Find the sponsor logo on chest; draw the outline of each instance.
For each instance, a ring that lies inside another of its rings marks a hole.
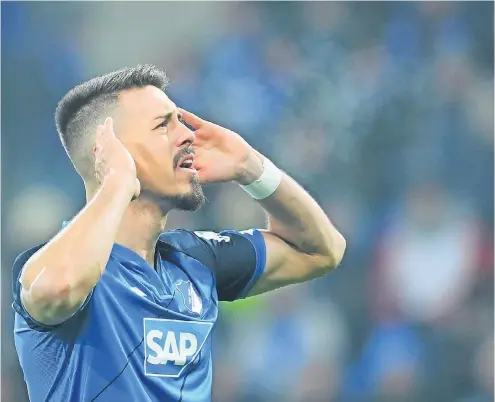
[[[213,326],[213,323],[152,318],[144,318],[143,327],[144,325],[144,368],[146,376],[179,377],[186,367],[195,360],[205,344]]]

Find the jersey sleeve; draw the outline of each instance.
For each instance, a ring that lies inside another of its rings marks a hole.
[[[21,315],[31,329],[43,332],[51,331],[62,326],[66,321],[77,319],[78,313],[84,310],[88,304],[91,298],[92,292],[89,295],[82,306],[67,320],[63,323],[56,325],[47,325],[39,322],[32,317],[26,310],[23,305],[21,298],[21,288],[22,286],[19,280],[22,273],[23,267],[30,257],[36,253],[44,244],[32,248],[20,254],[14,262],[12,272],[12,292],[13,300],[12,307],[17,314]]]
[[[182,242],[181,249],[210,269],[215,277],[219,301],[232,301],[245,298],[249,293],[264,272],[266,263],[266,245],[261,231],[254,229],[244,231],[225,230],[219,233],[215,232],[193,232],[185,231],[190,240]]]

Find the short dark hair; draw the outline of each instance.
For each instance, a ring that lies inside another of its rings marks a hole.
[[[169,82],[165,72],[152,65],[139,65],[133,68],[124,68],[92,79],[74,87],[63,97],[56,108],[55,117],[56,127],[63,145],[69,157],[77,170],[83,177],[88,174],[93,174],[89,170],[88,162],[92,162],[91,144],[85,141],[95,133],[97,124],[102,123],[102,119],[110,114],[110,109],[116,106],[119,93],[129,89],[154,86],[164,91]]]

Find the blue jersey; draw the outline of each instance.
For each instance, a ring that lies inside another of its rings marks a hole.
[[[218,233],[178,230],[162,234],[157,245],[155,269],[133,251],[120,245],[114,245],[104,273],[82,307],[70,318],[60,325],[48,326],[36,322],[21,305],[19,277],[22,267],[28,259],[40,246],[25,252],[15,260],[13,272],[13,307],[15,311],[15,344],[31,401],[78,402],[94,401],[101,402],[165,402],[210,401],[212,377],[211,340],[212,329],[217,319],[219,301],[244,298],[264,271],[266,259],[266,250],[262,234],[257,229],[244,232],[228,231]]]

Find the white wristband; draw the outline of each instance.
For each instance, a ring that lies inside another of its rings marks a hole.
[[[252,183],[248,185],[241,185],[241,188],[249,194],[253,199],[260,200],[266,198],[273,194],[278,187],[281,181],[282,177],[282,173],[269,159],[265,158],[263,164],[263,172],[259,178]]]

